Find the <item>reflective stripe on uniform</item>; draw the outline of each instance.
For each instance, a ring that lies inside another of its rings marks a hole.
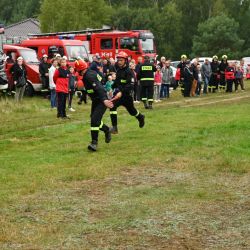
[[[126,83],[128,81],[121,79],[121,81],[120,79],[121,83]]]
[[[155,79],[153,78],[142,78],[139,80],[144,81],[153,81]]]
[[[90,90],[87,90],[88,95],[89,94],[94,93],[94,90],[92,89],[88,89]]]
[[[102,77],[98,74],[97,75],[97,79],[100,81],[102,81]]]
[[[137,115],[136,113],[135,117],[138,117],[140,113],[137,109]]]
[[[152,66],[142,66],[142,70],[145,71],[149,70],[149,71],[153,69]]]
[[[99,127],[91,127],[91,131],[99,131]]]
[[[142,101],[146,101],[148,99],[146,98],[142,98],[141,97]]]
[[[153,99],[148,99],[149,102],[153,102]]]
[[[104,124],[102,120],[101,123],[99,127],[100,130],[102,128]]]
[[[110,111],[110,114],[116,114],[117,116],[117,111]]]

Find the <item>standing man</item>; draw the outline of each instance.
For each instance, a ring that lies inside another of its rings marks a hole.
[[[207,94],[208,85],[210,81],[211,73],[212,75],[211,67],[210,63],[208,59],[205,59],[205,63],[202,65],[201,70],[202,75],[204,82],[203,94]],[[211,88],[209,88],[209,92],[211,92]]]
[[[152,109],[154,89],[154,72],[156,72],[156,67],[151,63],[150,62],[150,58],[147,56],[145,56],[144,59],[144,63],[140,65],[139,71],[137,77],[139,81],[140,79],[141,89],[141,100],[143,101],[145,109]]]
[[[75,67],[79,74],[83,76],[83,82],[84,80],[86,90],[92,101],[91,112],[91,137],[92,141],[88,146],[89,151],[96,151],[97,149],[99,130],[103,131],[105,134],[105,142],[108,143],[111,141],[111,134],[109,130],[109,127],[102,122],[102,118],[107,108],[113,108],[113,102],[109,101],[105,90],[101,82],[101,78],[94,70],[88,69],[87,63],[82,60],[75,61]]]
[[[219,66],[218,57],[215,55],[214,57],[213,55],[213,59],[211,63],[211,70],[212,72],[209,85],[210,87],[211,89],[212,87],[212,92],[215,93],[218,88],[218,84],[219,72]]]
[[[49,57],[45,54],[44,54],[40,64],[39,65],[39,71],[42,83],[42,91],[48,91],[49,87],[49,63],[47,62],[48,58]]]
[[[139,111],[135,109],[132,95],[134,87],[134,82],[133,75],[130,69],[129,70],[128,59],[128,55],[124,52],[122,51],[118,54],[117,59],[117,69],[116,78],[112,87],[115,91],[114,92],[114,97],[110,100],[114,103],[114,107],[110,109],[110,113],[112,124],[111,132],[114,134],[118,134],[117,119],[117,108],[121,105],[125,107],[130,115],[135,117],[138,120],[140,128],[144,127],[145,121],[144,122],[145,118]]]
[[[225,74],[225,70],[228,66],[227,57],[227,55],[223,55],[222,58],[222,60],[219,66],[220,77],[219,90],[224,90],[225,92],[226,84]]]

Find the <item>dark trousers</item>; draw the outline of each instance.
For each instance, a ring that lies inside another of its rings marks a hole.
[[[102,122],[102,118],[107,108],[106,107],[101,100],[94,100],[93,102],[92,100],[91,113],[91,136],[92,142],[96,142],[97,144],[98,140],[99,130],[100,130],[104,132],[108,132],[109,131],[109,127]]]
[[[42,85],[42,89],[48,89],[49,87],[49,77],[45,76],[43,76],[41,77]]]
[[[60,118],[66,117],[66,101],[68,94],[66,93],[61,92],[57,92],[57,117],[62,117]]]
[[[195,94],[196,92],[196,95],[200,95],[202,86],[202,82],[198,80],[196,90]]]
[[[192,84],[192,81],[184,81],[184,97],[190,97],[190,93]]]
[[[233,82],[235,80],[230,80],[232,79],[228,80],[227,81],[227,87],[226,92],[232,92]]]
[[[68,107],[71,108],[72,106],[72,102],[74,94],[74,90],[70,90],[68,96]]]
[[[87,101],[87,94],[86,90],[81,90],[81,94],[80,98],[79,103],[82,103],[83,100],[86,105]]]
[[[220,79],[219,88],[225,90],[226,86],[225,74],[220,74]]]
[[[141,85],[141,100],[144,101],[153,102],[154,89],[154,85],[153,83],[150,85]]]
[[[162,84],[161,87],[160,94],[160,98],[167,98],[165,97],[169,98],[169,90],[170,84]]]
[[[127,109],[128,113],[132,116],[135,116],[137,119],[140,118],[141,115],[139,111],[135,109],[132,96],[128,95],[123,95],[121,98],[114,103],[114,107],[111,109],[110,110],[110,114],[112,125],[113,126],[117,126],[117,109],[119,106],[123,106]]]
[[[209,84],[210,87],[211,85],[211,89],[213,90],[214,93],[218,88],[218,79],[217,74],[212,73]]]
[[[135,84],[134,85],[134,101],[139,101],[140,100],[139,87],[138,83],[137,83]]]

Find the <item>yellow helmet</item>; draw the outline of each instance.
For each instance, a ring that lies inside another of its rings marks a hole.
[[[187,59],[187,57],[184,53],[182,56],[181,54],[181,59]]]
[[[214,55],[213,58],[213,60],[218,60],[218,56],[216,55]]]
[[[227,58],[227,55],[223,55],[222,58],[223,60],[227,60],[228,56]]]

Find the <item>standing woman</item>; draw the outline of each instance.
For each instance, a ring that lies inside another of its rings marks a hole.
[[[16,91],[15,98],[16,102],[20,102],[22,101],[26,86],[27,78],[27,72],[25,66],[23,62],[23,58],[18,56],[17,61],[13,66],[11,70],[13,77],[14,83],[16,87]]]

